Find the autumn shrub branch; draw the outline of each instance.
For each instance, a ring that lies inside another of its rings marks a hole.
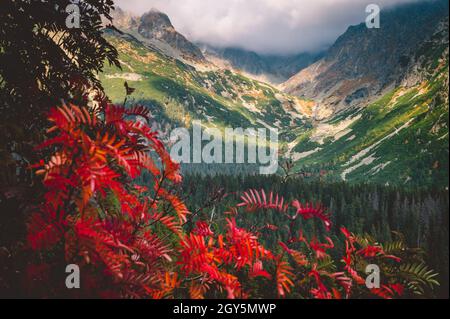
[[[33,166],[42,178],[46,193],[40,205],[31,216],[28,225],[28,241],[30,246],[40,257],[41,263],[28,266],[31,277],[44,269],[48,272],[56,271],[62,266],[54,261],[63,259],[66,264],[76,264],[81,268],[84,283],[75,297],[154,298],[252,298],[270,297],[327,298],[396,298],[424,294],[436,285],[434,272],[424,266],[418,267],[419,261],[405,246],[383,245],[370,238],[357,236],[342,227],[342,240],[345,244],[345,252],[339,252],[334,240],[328,236],[305,238],[302,228],[303,222],[320,221],[325,235],[333,227],[331,216],[322,205],[286,200],[280,195],[262,190],[250,190],[242,194],[242,202],[231,208],[226,218],[213,230],[212,220],[204,220],[199,216],[200,208],[192,214],[178,194],[170,188],[182,181],[178,164],[173,162],[163,144],[149,125],[149,111],[143,107],[126,108],[122,106],[108,105],[100,112],[92,113],[88,109],[69,104],[54,108],[49,113],[49,138],[38,148],[50,152],[49,156]],[[249,231],[238,224],[249,214],[257,214],[261,211],[279,214],[289,229],[287,241],[280,240],[274,245],[260,236],[264,232],[271,238],[284,238],[279,233],[285,225],[253,225]],[[368,264],[376,264],[382,269],[384,276],[380,287],[372,289],[367,288],[365,268]],[[49,282],[53,288],[41,297],[53,297],[69,293],[62,283]],[[149,172],[153,178],[152,185],[138,185],[135,180],[144,172]]]

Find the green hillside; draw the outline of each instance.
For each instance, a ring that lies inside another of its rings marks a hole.
[[[189,127],[192,120],[200,120],[206,125],[221,128],[226,127],[262,127],[269,126],[278,128],[282,131],[287,131],[291,128],[305,126],[305,115],[309,112],[308,103],[298,98],[289,96],[266,84],[245,77],[227,70],[215,69],[208,65],[201,66],[196,68],[165,55],[156,49],[146,45],[127,33],[123,35],[108,31],[107,38],[119,51],[122,68],[106,67],[100,78],[109,97],[116,103],[122,103],[125,97],[124,81],[136,89],[131,98],[133,102],[145,105],[151,108],[153,114],[159,122],[185,126]]]

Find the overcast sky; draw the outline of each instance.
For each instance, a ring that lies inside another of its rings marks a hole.
[[[116,5],[135,14],[141,14],[150,9],[155,8],[168,14],[176,29],[192,41],[203,42],[222,47],[233,46],[262,53],[287,54],[324,49],[330,44],[351,25],[365,21],[366,16],[365,9],[368,3],[378,3],[381,8],[420,0],[116,0]]]

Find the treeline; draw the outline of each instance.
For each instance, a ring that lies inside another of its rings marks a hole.
[[[333,223],[332,234],[338,238],[340,226],[345,225],[351,232],[370,235],[383,242],[395,241],[397,236],[403,236],[408,244],[413,247],[423,248],[426,253],[429,264],[440,273],[440,279],[443,297],[448,295],[449,249],[449,200],[448,191],[436,190],[408,190],[400,188],[375,185],[353,185],[346,183],[328,183],[316,181],[305,181],[300,178],[291,178],[286,181],[278,175],[268,176],[246,175],[238,176],[222,175],[208,176],[197,174],[185,175],[183,186],[183,191],[187,196],[186,201],[191,211],[195,211],[203,204],[208,202],[216,193],[220,192],[226,195],[221,201],[200,211],[199,215],[213,219],[226,217],[225,213],[240,200],[241,192],[251,189],[263,189],[268,193],[272,191],[279,194],[289,201],[296,199],[304,203],[322,203],[331,214]],[[287,228],[286,219],[269,212],[264,215],[256,215],[248,214],[240,217],[242,222],[250,226],[269,224]],[[314,228],[305,230],[307,236],[312,236],[321,230]],[[270,237],[264,239],[269,242],[274,242],[279,239]]]

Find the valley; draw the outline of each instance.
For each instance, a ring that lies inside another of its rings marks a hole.
[[[124,32],[107,31],[107,38],[119,51],[122,69],[106,67],[100,78],[109,97],[117,104],[125,99],[124,81],[136,90],[126,102],[145,105],[151,109],[161,131],[166,132],[173,127],[189,127],[194,120],[203,121],[204,125],[221,129],[228,127],[270,127],[278,129],[280,134],[280,152],[284,159],[292,159],[295,163],[295,169],[300,175],[331,181],[364,182],[411,187],[432,185],[444,188],[448,186],[448,17],[441,8],[449,7],[445,0],[429,4],[425,3],[404,6],[386,13],[385,28],[373,32],[362,25],[352,26],[323,54],[305,59],[299,73],[277,86],[257,79],[255,75],[271,65],[257,54],[236,49],[219,49],[192,43],[174,29],[168,16],[156,10],[152,10],[140,19],[120,10],[116,10],[117,28]],[[417,19],[405,19],[405,15],[417,15]],[[362,40],[366,44],[358,47]]]
[[[322,0],[212,1],[190,0],[105,0],[49,1],[4,0],[0,2],[0,173],[0,296],[5,298],[74,299],[154,299],[170,301],[169,312],[206,314],[205,310],[188,304],[193,299],[285,300],[330,299],[424,299],[448,298],[449,276],[449,90],[449,0],[388,0],[369,5],[359,0],[338,1]]]

